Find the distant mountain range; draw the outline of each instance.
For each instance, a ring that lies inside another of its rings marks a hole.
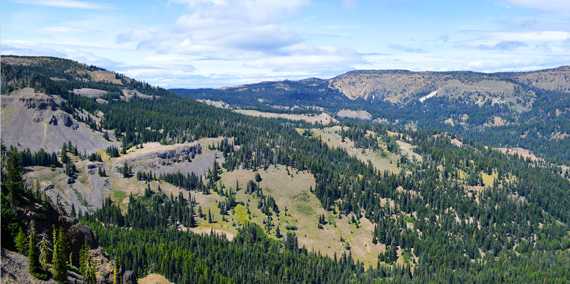
[[[570,144],[564,138],[570,134],[570,66],[529,72],[481,73],[464,71],[446,72],[415,72],[403,70],[367,70],[351,71],[327,80],[312,78],[296,81],[263,82],[254,84],[216,89],[171,89],[175,94],[200,100],[221,101],[230,106],[274,112],[315,112],[324,111],[339,119],[346,118],[372,120],[397,126],[416,129],[439,129],[460,134],[484,143],[499,146],[525,147],[559,161],[569,161]]]

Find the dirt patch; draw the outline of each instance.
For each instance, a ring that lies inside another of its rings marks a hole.
[[[492,122],[488,122],[484,124],[484,126],[489,127],[495,127],[507,125],[506,121],[501,118],[502,117],[494,116]]]
[[[83,88],[79,89],[75,89],[74,88],[73,93],[83,96],[90,97],[98,97],[103,95],[107,93],[107,91],[97,89],[87,88]]]
[[[116,78],[116,74],[108,71],[102,70],[99,70],[95,71],[88,71],[88,73],[93,81],[100,82],[105,82],[109,83],[122,85],[122,81],[121,80]]]
[[[303,120],[307,122],[315,124],[315,123],[319,123],[325,125],[335,122],[339,122],[333,118],[329,115],[325,113],[322,113],[318,115],[312,115],[290,114],[282,114],[266,112],[262,112],[253,110],[235,110],[235,112],[250,116],[269,118],[282,118],[292,120]]]
[[[134,98],[141,98],[148,99],[152,99],[152,96],[147,95],[142,93],[135,89],[131,90],[132,89],[123,89],[122,91],[124,99],[128,101]]]
[[[231,241],[235,238],[235,234],[232,233],[224,230],[217,230],[212,228],[204,227],[198,227],[194,228],[190,228],[189,230],[194,233],[199,234],[211,234],[220,235],[220,234],[224,235],[227,239]]]
[[[372,118],[371,114],[366,111],[362,110],[355,111],[353,110],[344,109],[337,112],[337,116],[343,118],[352,118],[364,120],[371,120]]]
[[[222,101],[215,101],[209,100],[205,99],[207,100],[196,100],[198,101],[206,104],[212,106],[219,108],[228,109],[232,106]]]
[[[453,139],[451,139],[451,144],[452,144],[460,148],[462,147],[463,143],[457,139],[455,138]]]
[[[514,155],[516,154],[519,156],[524,158],[525,159],[529,158],[533,161],[542,161],[544,160],[536,156],[529,150],[522,148],[517,148],[494,148],[504,154]]]
[[[138,279],[137,282],[140,284],[173,284],[175,283],[171,282],[163,276],[158,274],[150,274],[146,276],[146,277]]]

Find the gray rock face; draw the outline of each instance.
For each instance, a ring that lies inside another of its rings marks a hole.
[[[133,271],[126,271],[123,276],[123,284],[136,284],[137,282],[137,280]]]
[[[48,123],[50,125],[54,125],[54,126],[58,125],[58,121],[56,117],[53,114],[52,116]]]
[[[167,149],[159,149],[137,155],[129,156],[121,159],[114,163],[112,169],[113,175],[122,177],[122,172],[124,161],[128,164],[133,174],[140,172],[148,173],[150,171],[157,175],[169,173],[175,173],[179,172],[184,175],[193,173],[199,176],[205,174],[212,166],[215,159],[221,164],[225,161],[221,153],[216,151],[216,154],[203,154],[202,146],[196,142],[191,144],[175,145],[171,146]]]
[[[37,151],[41,148],[50,153],[60,151],[63,143],[69,141],[76,145],[81,153],[85,152],[89,154],[99,150],[103,150],[112,145],[119,146],[120,144],[107,141],[103,138],[103,133],[92,130],[84,124],[78,122],[71,116],[58,108],[58,102],[63,100],[55,96],[50,96],[36,92],[30,88],[24,88],[6,95],[2,95],[1,105],[2,127],[2,139],[5,145],[14,145],[20,150],[28,148],[33,152]]]
[[[57,105],[55,101],[50,97],[37,96],[35,97],[23,97],[18,100],[27,108],[30,109],[48,110],[48,109],[53,111],[56,110]]]
[[[61,218],[66,219],[65,224],[71,224],[67,230],[70,243],[70,250],[73,254],[72,259],[73,264],[77,266],[79,265],[79,253],[86,240],[91,250],[99,247],[98,242],[94,233],[89,226],[79,222],[75,219],[70,218],[62,216]]]
[[[58,117],[59,117],[59,121],[66,127],[70,127],[74,130],[75,130],[79,127],[78,123],[73,120],[69,114],[63,112],[59,112]]]

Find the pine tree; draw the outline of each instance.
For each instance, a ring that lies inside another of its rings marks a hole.
[[[23,200],[24,192],[24,186],[22,178],[20,163],[17,152],[13,152],[9,157],[9,164],[7,168],[7,173],[6,178],[3,182],[8,192],[8,196],[11,203],[16,205],[20,204]]]
[[[94,264],[94,263],[89,260],[87,263],[86,268],[86,269],[83,279],[83,283],[86,284],[95,284],[97,283],[96,278],[96,268]]]
[[[65,142],[64,142],[62,147],[61,156],[61,163],[64,164],[68,163],[69,159],[69,157],[67,155],[67,146]]]
[[[62,228],[54,229],[54,251],[52,261],[53,265],[53,269],[54,279],[59,283],[66,283],[67,279],[68,252],[67,254],[68,247],[66,234]]]
[[[79,270],[82,275],[85,275],[87,271],[87,266],[90,258],[89,253],[89,249],[88,244],[86,239],[81,249],[79,255]]]
[[[276,230],[275,235],[277,238],[281,238],[282,237],[279,226],[277,226]]]
[[[37,238],[35,229],[32,225],[30,232],[29,239],[28,262],[29,268],[29,272],[34,276],[41,272],[41,269],[39,261],[39,251],[37,245]]]
[[[52,251],[51,245],[48,234],[44,231],[40,236],[40,241],[38,244],[40,251],[40,263],[43,269],[47,271],[49,263],[48,257]]]
[[[196,221],[194,217],[193,210],[191,210],[191,212],[189,214],[189,227],[193,228],[196,227]]]
[[[119,277],[118,273],[119,271],[118,267],[118,263],[115,259],[114,265],[113,280],[113,284],[119,284]]]
[[[131,171],[128,165],[125,160],[123,166],[122,173],[125,178],[127,178],[131,176]]]
[[[17,251],[22,254],[26,254],[28,251],[28,247],[29,243],[26,235],[20,227],[18,234],[15,239],[15,243]]]
[[[208,211],[208,223],[213,223],[213,222],[210,209]]]

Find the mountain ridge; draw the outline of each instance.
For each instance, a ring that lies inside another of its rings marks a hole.
[[[538,154],[549,156],[560,162],[570,163],[570,156],[561,153],[570,151],[570,142],[558,138],[569,134],[570,110],[570,66],[562,66],[555,68],[523,72],[484,73],[468,71],[448,71],[444,72],[397,70],[357,70],[348,72],[329,79],[307,79],[296,81],[285,81],[267,82],[222,89],[171,89],[174,93],[196,99],[218,101],[237,108],[247,108],[269,112],[312,110],[319,109],[338,119],[347,119],[346,113],[362,113],[357,116],[349,116],[348,119],[366,119],[396,126],[423,129],[435,128],[456,133],[495,147],[521,147],[529,149]],[[521,139],[528,130],[542,134],[531,139]]]

